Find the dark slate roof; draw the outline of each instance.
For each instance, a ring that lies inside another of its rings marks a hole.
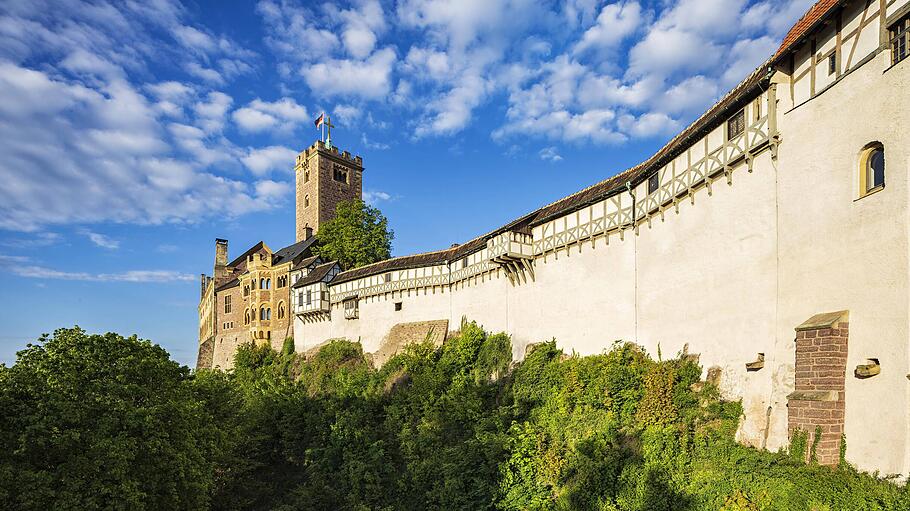
[[[295,259],[304,254],[307,249],[313,244],[316,238],[312,235],[311,237],[288,246],[274,252],[272,259],[272,265],[284,263]]]
[[[261,249],[265,246],[263,241],[259,241],[258,243],[254,245],[249,249],[229,263],[228,266],[237,267],[241,263],[251,254],[256,252]]]
[[[316,267],[291,287],[297,288],[312,284],[321,281],[329,272],[333,268],[337,266],[337,262],[334,261],[325,263]]]
[[[645,162],[624,171],[582,190],[536,210],[491,232],[460,245],[443,250],[394,258],[339,273],[332,282],[339,283],[390,271],[446,263],[457,260],[484,247],[487,240],[505,231],[530,232],[530,228],[556,217],[570,213],[626,190],[625,183],[630,182],[635,186],[684,152],[691,144],[717,127],[767,88],[771,60],[764,63],[742,82]]]
[[[234,277],[233,279],[215,288],[215,293],[235,287],[239,286],[240,282],[238,278]]]
[[[320,262],[320,256],[310,256],[299,260],[292,268],[292,270],[298,270],[302,268],[307,268],[316,263]]]

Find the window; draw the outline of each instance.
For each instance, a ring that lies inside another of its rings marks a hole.
[[[740,135],[744,132],[745,124],[745,119],[744,110],[741,110],[730,118],[727,123],[727,139],[730,140]]]
[[[384,276],[384,282],[386,283],[390,283],[391,281],[391,273],[386,273]]]
[[[278,306],[278,319],[283,319],[285,315],[285,310],[284,303],[280,302]]]
[[[307,193],[304,198],[304,207],[309,207],[310,203],[309,196]]]
[[[224,313],[230,313],[231,311],[231,297],[232,296],[228,295],[224,297]]]
[[[308,289],[306,292],[306,305],[311,305],[312,303],[312,291]]]
[[[837,71],[837,57],[836,52],[832,52],[827,58],[828,62],[828,75],[834,75]]]
[[[469,265],[468,257],[464,257],[462,260],[462,268],[467,268]]]
[[[343,302],[344,310],[344,315],[345,319],[357,319],[359,315],[359,304],[358,299],[355,297],[346,300]]]
[[[348,182],[348,169],[343,166],[338,164],[334,164],[333,169],[333,178],[335,181],[347,184]]]
[[[247,325],[250,323],[250,311],[248,308],[246,311],[245,309],[244,320],[244,324]]]
[[[270,279],[266,279],[266,285],[265,289],[271,289],[271,279],[269,278]]]
[[[759,121],[762,116],[762,97],[760,96],[753,101],[752,111],[753,113],[753,121]]]
[[[896,64],[906,58],[910,53],[910,14],[908,14],[892,25],[889,29],[891,52],[892,50],[892,64]]]
[[[659,174],[654,172],[648,179],[648,195],[655,193],[659,188]]]
[[[860,173],[860,190],[862,196],[884,187],[885,181],[885,155],[883,145],[877,142],[869,145],[861,152],[859,175]]]
[[[243,296],[249,296],[249,292],[250,290],[249,286],[244,286],[243,291]]]
[[[304,300],[302,291],[299,291],[297,295],[297,304],[298,306],[303,304],[303,300]]]
[[[402,309],[402,302],[395,302],[394,305],[394,310],[397,311],[401,311]]]
[[[309,180],[309,169],[307,168],[305,168],[304,173],[304,183],[307,183]]]
[[[271,310],[272,309],[268,308],[266,310],[266,320],[270,320],[271,318]]]

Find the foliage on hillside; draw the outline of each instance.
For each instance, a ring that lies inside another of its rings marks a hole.
[[[387,219],[379,209],[368,205],[360,199],[338,202],[333,218],[319,227],[317,235],[318,244],[314,250],[326,261],[336,261],[346,270],[388,259],[391,253],[391,243],[394,237],[393,231],[389,229]]]
[[[722,402],[709,385],[697,393],[690,388],[702,372],[694,362],[676,359],[657,363],[633,344],[616,344],[609,352],[591,357],[566,356],[552,342],[537,345],[522,363],[510,367],[510,339],[504,334],[489,335],[473,323],[465,323],[460,334],[440,348],[427,344],[412,345],[379,369],[373,369],[358,343],[336,340],[305,361],[288,341],[280,354],[267,347],[245,346],[238,351],[234,373],[200,372],[193,376],[167,360],[162,351],[146,342],[114,336],[87,336],[79,330],[59,331],[41,347],[29,347],[12,368],[0,368],[0,405],[3,409],[0,447],[14,455],[0,458],[0,498],[18,508],[222,509],[479,510],[894,510],[910,508],[910,493],[903,488],[854,471],[801,464],[788,454],[760,452],[735,443],[732,438],[742,411],[737,403]]]

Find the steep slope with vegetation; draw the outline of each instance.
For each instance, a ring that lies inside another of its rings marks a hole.
[[[734,443],[733,437],[741,412],[739,404],[720,401],[711,385],[696,385],[702,370],[688,359],[654,360],[633,344],[616,344],[607,354],[586,357],[568,356],[551,342],[538,345],[522,363],[511,366],[510,339],[466,322],[459,335],[438,349],[428,344],[415,345],[374,370],[357,342],[335,341],[304,361],[288,340],[282,352],[248,346],[238,352],[234,373],[190,372],[169,360],[165,352],[145,341],[113,335],[89,336],[80,330],[63,330],[20,353],[17,364],[0,372],[0,499],[17,509],[137,509],[564,510],[910,510],[910,493],[903,487],[855,471],[845,464],[837,470],[796,461],[810,446],[799,446],[794,454],[760,452]]]

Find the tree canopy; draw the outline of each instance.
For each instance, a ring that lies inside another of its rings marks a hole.
[[[269,346],[241,345],[232,372],[192,371],[173,363],[161,348],[146,341],[111,334],[89,335],[77,328],[61,330],[21,352],[14,367],[0,366],[0,508],[29,510],[66,509],[322,510],[707,511],[910,510],[910,489],[856,471],[847,464],[834,468],[803,462],[815,447],[794,441],[789,452],[769,453],[738,444],[733,438],[742,413],[741,404],[722,400],[713,384],[699,381],[702,369],[688,357],[654,361],[637,344],[617,343],[605,353],[583,357],[565,354],[552,342],[538,344],[521,362],[513,363],[511,339],[467,322],[440,347],[427,342],[411,345],[376,369],[358,341],[334,340],[304,358],[288,339],[279,354]]]
[[[0,365],[0,500],[10,509],[200,509],[208,506],[213,470],[214,433],[206,403],[188,383],[192,377],[190,371],[171,360],[164,349],[147,341],[112,334],[90,335],[78,328],[62,329],[19,352],[16,364],[8,368]]]
[[[393,231],[389,229],[387,219],[379,209],[368,205],[360,199],[338,202],[334,218],[319,227],[317,235],[318,245],[315,250],[324,260],[336,260],[345,271],[389,258],[391,253],[391,243],[394,237]]]

